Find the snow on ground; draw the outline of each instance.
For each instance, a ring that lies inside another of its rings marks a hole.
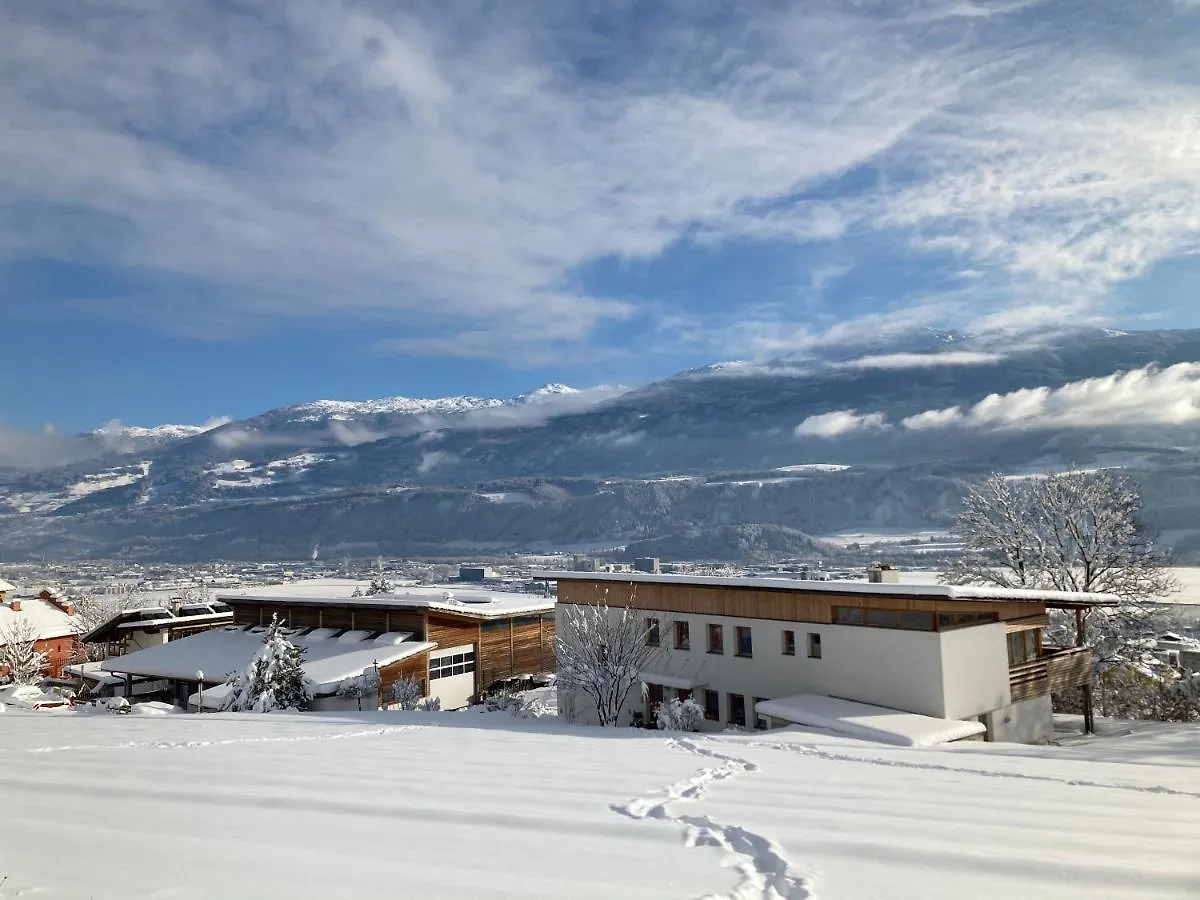
[[[10,822],[0,853],[0,895],[69,898],[429,897],[630,898],[714,896],[748,898],[1180,898],[1200,896],[1200,862],[1194,847],[1200,813],[1200,727],[1181,726],[1062,748],[980,744],[933,749],[885,747],[800,729],[706,736],[575,727],[502,713],[146,716],[9,712],[0,721],[0,793]]]

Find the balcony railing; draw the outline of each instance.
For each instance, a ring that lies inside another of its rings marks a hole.
[[[1084,685],[1090,677],[1092,668],[1091,650],[1082,647],[1066,648],[1045,647],[1043,656],[1025,663],[1010,667],[1010,687],[1013,703],[1052,693],[1058,693]]]

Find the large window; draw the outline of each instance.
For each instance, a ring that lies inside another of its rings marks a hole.
[[[929,631],[936,630],[943,616],[935,617],[934,612],[919,610],[900,610],[847,607],[835,607],[833,611],[833,620],[835,624],[906,630]],[[995,614],[983,614],[991,616]]]
[[[708,643],[708,653],[713,654],[723,654],[723,626],[718,624],[709,624],[707,629]]]
[[[998,615],[994,612],[981,612],[979,613],[939,613],[937,617],[938,630],[944,631],[967,626],[998,621]]]
[[[676,621],[674,626],[675,634],[675,648],[678,650],[690,651],[690,629],[688,621]]]
[[[782,633],[782,654],[795,656],[796,651],[795,646],[795,632],[792,630],[784,630]]]
[[[744,657],[748,658],[753,656],[752,632],[750,627],[746,626],[736,626],[735,630],[736,646],[736,655],[740,657]]]
[[[1034,660],[1038,657],[1039,635],[1041,629],[1029,629],[1021,631],[1013,632],[1008,635],[1008,653],[1010,666],[1014,666]]]
[[[729,723],[736,726],[745,727],[746,721],[745,696],[741,694],[728,693],[729,717]]]
[[[646,646],[659,647],[661,643],[660,620],[654,617],[648,617],[645,621],[646,630],[645,635]]]
[[[821,635],[818,633],[808,633],[808,658],[818,659],[822,658],[822,652]]]
[[[720,709],[719,694],[715,691],[706,689],[704,692],[704,716],[706,720],[719,721],[720,717]]]

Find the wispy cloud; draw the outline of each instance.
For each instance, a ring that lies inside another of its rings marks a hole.
[[[903,297],[880,315],[889,323],[1067,321],[1110,315],[1110,287],[1200,248],[1200,127],[1195,69],[1184,66],[1193,44],[1185,29],[1143,28],[1143,11],[1056,24],[1056,5],[1025,2],[809,2],[772,8],[729,3],[717,17],[674,4],[668,17],[620,3],[384,4],[346,0],[165,4],[80,0],[67,15],[51,4],[6,4],[0,12],[0,207],[0,260],[52,259],[121,268],[129,290],[78,301],[84,311],[133,317],[190,334],[224,335],[286,318],[339,316],[378,324],[381,344],[397,352],[548,362],[598,350],[602,328],[646,311],[644,305],[581,285],[579,270],[603,258],[651,260],[679,241],[771,240],[821,247],[871,234],[944,269],[957,295]],[[758,356],[839,337],[800,309],[721,330],[725,348]],[[652,316],[683,315],[710,332],[723,318],[680,301],[653,309]],[[829,294],[844,273],[838,265],[812,273],[810,290]],[[1152,14],[1195,20],[1181,5],[1160,4]]]
[[[875,369],[898,370],[953,366],[980,365],[998,362],[1004,358],[1001,354],[975,351],[946,351],[935,353],[898,353],[863,356],[849,361],[835,364],[835,368],[856,369]]]
[[[953,407],[927,411],[904,419],[902,425],[909,430],[920,431],[951,427],[1009,429],[1200,424],[1200,363],[1185,363],[1162,369],[1150,367],[1072,383],[1056,389],[1042,387],[989,396],[969,408]]]

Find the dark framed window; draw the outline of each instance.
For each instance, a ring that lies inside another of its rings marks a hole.
[[[835,624],[844,625],[864,625],[864,611],[862,608],[850,607],[836,607],[834,611]]]
[[[658,708],[664,700],[664,689],[662,685],[652,683],[647,685],[647,701],[650,716],[656,716]]]
[[[736,726],[745,727],[746,721],[745,696],[740,694],[728,693],[729,719],[729,723]]]
[[[660,619],[653,617],[648,617],[645,621],[646,630],[645,635],[645,641],[647,646],[657,647],[661,645]]]
[[[994,612],[982,612],[980,613],[940,613],[937,617],[937,624],[938,630],[949,630],[979,624],[992,623],[998,621],[998,615]]]
[[[784,630],[782,633],[782,655],[795,655],[796,651],[795,632],[792,630]]]
[[[809,633],[807,638],[808,646],[808,658],[818,659],[822,658],[822,651],[821,634],[817,633]]]
[[[740,657],[744,657],[748,658],[753,656],[753,650],[752,631],[749,626],[735,626],[736,655]]]
[[[893,628],[897,627],[897,612],[893,610],[875,609],[868,609],[866,612],[866,624],[870,627],[880,627]]]
[[[1011,633],[1007,636],[1009,664],[1013,666],[1032,661],[1037,658],[1039,645],[1039,629],[1030,629]]]
[[[692,690],[690,689],[681,688],[676,690],[676,696],[681,702],[692,698]]]
[[[720,721],[720,707],[719,694],[715,691],[707,689],[704,692],[704,716],[706,720]]]
[[[676,621],[674,629],[675,631],[675,648],[678,650],[690,651],[690,627],[688,621]]]
[[[709,624],[707,629],[708,645],[708,652],[711,654],[723,654],[723,626],[718,624]]]
[[[899,611],[898,616],[898,628],[909,630],[931,631],[935,630],[934,616],[932,612],[922,611]]]

